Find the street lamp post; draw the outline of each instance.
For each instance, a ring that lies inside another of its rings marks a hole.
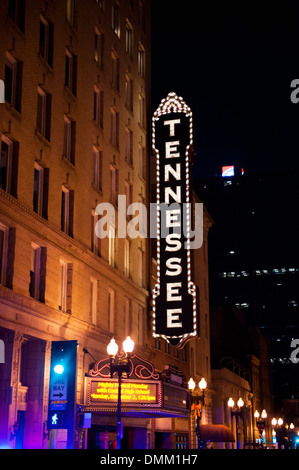
[[[132,339],[128,336],[123,343],[123,349],[125,354],[125,358],[116,358],[118,350],[118,346],[113,337],[107,347],[107,351],[110,357],[110,374],[112,379],[114,373],[118,373],[118,392],[117,415],[117,449],[121,449],[121,440],[123,436],[122,428],[121,415],[121,392],[122,374],[126,373],[128,378],[129,376],[131,367],[129,360],[134,348],[134,343]]]
[[[240,397],[237,403],[237,409],[235,410],[233,410],[235,403],[233,399],[231,397],[228,401],[228,406],[230,407],[231,411],[231,417],[235,416],[236,428],[236,441],[237,449],[240,449],[240,444],[238,436],[238,420],[242,415],[242,408],[244,405],[244,401]]]
[[[271,422],[273,428],[272,431],[272,436],[276,438],[275,441],[277,442],[278,448],[281,448],[282,442],[282,437],[283,433],[282,432],[283,420],[282,418],[278,418],[278,420],[275,418],[273,418]]]
[[[203,447],[200,434],[200,424],[202,412],[202,407],[204,406],[205,398],[205,390],[207,386],[206,379],[202,378],[198,385],[198,386],[202,393],[201,396],[197,391],[194,395],[193,392],[196,386],[194,379],[190,378],[188,385],[191,395],[192,408],[194,411],[194,415],[196,418],[196,423],[195,432],[197,436],[198,442],[198,449]]]
[[[256,424],[259,431],[260,437],[260,446],[258,446],[262,449],[264,448],[263,441],[263,435],[265,431],[266,422],[267,414],[265,409],[264,409],[261,414],[256,410],[254,414],[254,416],[256,419]]]

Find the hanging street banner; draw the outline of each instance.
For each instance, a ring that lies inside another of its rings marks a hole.
[[[152,146],[156,156],[157,252],[157,282],[153,290],[153,336],[163,338],[175,347],[183,347],[186,341],[198,335],[197,314],[197,289],[191,278],[191,245],[192,195],[190,180],[190,152],[193,143],[192,114],[191,110],[182,99],[174,93],[169,93],[166,99],[163,99],[153,116],[152,123],[153,139]]]

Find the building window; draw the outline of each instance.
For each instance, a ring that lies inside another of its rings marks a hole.
[[[187,434],[179,433],[175,433],[175,448],[178,449],[188,449],[188,436]]]
[[[42,14],[40,17],[40,32],[39,51],[39,55],[47,62],[50,67],[53,67],[53,56],[54,34],[54,24],[45,19]]]
[[[126,21],[126,39],[125,43],[126,51],[130,57],[132,57],[133,49],[133,29],[129,21],[127,19]]]
[[[5,76],[5,100],[15,109],[21,114],[21,107],[22,85],[23,62],[17,60],[13,57],[6,51]]]
[[[110,332],[114,332],[114,328],[115,312],[115,294],[113,289],[109,289],[108,292],[108,329]]]
[[[95,46],[94,55],[95,61],[100,65],[98,66],[103,66],[103,62],[104,42],[104,35],[96,26],[95,31]]]
[[[24,33],[25,31],[25,0],[9,0],[8,5],[8,15],[20,30],[20,31]]]
[[[97,280],[96,280],[92,278],[90,280],[90,305],[89,320],[91,323],[96,325],[97,321]]]
[[[63,186],[62,189],[61,215],[61,230],[65,233],[70,236],[73,236],[73,220],[74,198],[74,191],[70,190]]]
[[[76,96],[77,88],[77,56],[73,54],[67,49],[66,48],[65,63],[65,86],[71,91],[74,96]]]
[[[15,228],[9,228],[2,224],[0,224],[0,284],[11,289],[12,289],[12,285],[14,264],[15,240]]]
[[[49,177],[49,169],[45,168],[41,166],[35,161],[34,172],[34,177],[33,200],[33,211],[35,212],[47,220],[48,214],[48,199]]]
[[[60,259],[60,292],[59,309],[64,312],[71,313],[72,295],[72,283],[73,267],[72,263],[68,263]]]
[[[114,145],[118,150],[119,146],[119,113],[117,112],[112,108],[111,109],[111,137],[110,135],[112,145]]]
[[[130,277],[130,256],[131,244],[130,240],[126,239],[124,239],[124,274],[128,277]]]
[[[130,112],[133,112],[133,81],[129,75],[126,75],[125,92],[125,104],[127,108]]]
[[[13,141],[2,135],[1,148],[0,173],[0,187],[2,189],[16,198],[17,196],[17,188],[18,166],[19,146],[19,142]]]
[[[139,43],[138,52],[138,72],[144,79],[145,75],[145,51],[144,47],[140,44]]]
[[[95,210],[92,210],[91,219],[91,251],[98,256],[100,256],[100,243],[101,239],[98,237],[97,237],[95,229],[96,229],[96,225],[99,219],[99,216],[95,214]]]
[[[114,268],[115,262],[115,228],[113,224],[109,224],[108,233],[108,259],[109,265],[113,266]]]
[[[96,147],[93,147],[93,185],[94,185],[97,190],[98,188],[101,192],[102,190],[102,168],[103,156],[103,152]]]
[[[111,166],[110,169],[110,189],[111,187],[110,202],[115,206],[119,205],[118,204],[118,184],[119,170],[117,169],[113,166]]]
[[[3,225],[1,223],[0,226],[0,281],[1,285],[6,285],[6,278],[7,266],[8,258],[7,260],[8,249],[8,245],[9,229]]]
[[[76,122],[64,116],[64,132],[63,151],[63,155],[68,161],[74,165],[75,165],[75,153],[76,131]]]
[[[96,87],[94,87],[94,109],[93,118],[94,122],[102,128],[103,128],[103,113],[104,105],[103,101],[104,99],[104,95],[103,91],[101,91]]]
[[[29,292],[31,297],[41,302],[45,302],[45,289],[46,267],[46,261],[47,253],[45,247],[40,247],[32,243],[32,255],[30,275],[30,279]]]
[[[71,25],[75,28],[77,27],[77,0],[67,0],[67,19]]]
[[[120,9],[118,5],[117,4],[113,4],[112,7],[112,28],[115,33],[119,38],[120,36]]]
[[[132,204],[133,200],[133,185],[130,183],[126,182],[125,184],[125,188],[126,204],[126,212],[128,215],[128,209],[131,204]],[[127,217],[131,217],[129,216],[127,215]]]
[[[52,98],[51,94],[47,93],[38,86],[37,112],[36,129],[38,133],[44,137],[50,142],[51,120],[51,104]]]
[[[142,306],[138,305],[138,322],[137,341],[138,345],[143,346],[144,340],[144,309]]]
[[[126,127],[126,138],[125,157],[126,161],[132,165],[133,163],[133,131]]]
[[[113,86],[115,90],[119,91],[119,73],[120,63],[119,58],[113,51],[111,54],[111,82],[112,88]]]
[[[142,287],[143,285],[143,278],[144,260],[144,253],[141,247],[138,250],[138,266],[137,281],[138,285]]]
[[[143,96],[139,95],[138,108],[138,121],[140,125],[144,128],[145,128],[145,100]]]
[[[145,149],[140,143],[138,146],[138,173],[141,178],[145,179],[146,175],[145,154]]]
[[[130,299],[125,298],[124,303],[124,336],[130,336],[132,333],[132,303]]]

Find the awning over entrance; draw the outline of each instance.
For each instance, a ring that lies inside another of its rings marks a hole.
[[[221,442],[234,442],[235,440],[233,432],[226,426],[222,424],[208,424],[204,425],[200,425],[200,437],[202,441]]]

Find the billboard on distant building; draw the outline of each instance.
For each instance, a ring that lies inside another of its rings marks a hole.
[[[229,165],[231,166],[223,166],[222,169],[222,177],[229,177],[234,176],[235,172],[234,167],[234,165]]]

